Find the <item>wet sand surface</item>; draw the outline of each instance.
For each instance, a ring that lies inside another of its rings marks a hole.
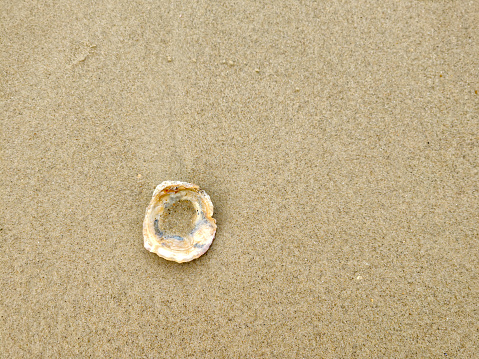
[[[223,2],[138,1],[60,2],[0,1],[0,55],[1,176],[0,237],[0,358],[113,357],[144,358],[471,358],[479,352],[479,43],[479,2],[428,0],[406,1],[285,1],[267,5],[244,0]],[[155,186],[166,179],[196,183],[212,197],[218,227],[214,243],[205,255],[185,265],[169,262],[143,249],[142,221]]]

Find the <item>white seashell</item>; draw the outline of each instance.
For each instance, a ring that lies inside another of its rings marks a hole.
[[[216,220],[212,218],[213,212],[213,205],[210,198],[206,192],[202,190],[196,185],[190,183],[174,181],[164,181],[155,188],[153,196],[147,209],[143,225],[144,245],[147,250],[156,254],[162,258],[180,263],[190,261],[199,257],[208,250],[215,236],[216,228]],[[192,203],[196,211],[194,222],[194,228],[185,236],[166,233],[162,216],[166,209],[181,201],[187,200]]]

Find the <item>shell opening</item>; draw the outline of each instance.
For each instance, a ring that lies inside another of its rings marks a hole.
[[[159,216],[159,223],[158,225],[161,231],[168,235],[177,235],[185,238],[195,227],[195,223],[197,211],[191,202],[187,200],[181,200],[174,203],[163,211]]]

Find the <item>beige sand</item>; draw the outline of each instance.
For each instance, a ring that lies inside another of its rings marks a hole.
[[[0,1],[1,151],[0,357],[7,358],[127,357],[132,358],[406,358],[470,358],[479,352],[479,164],[479,2],[466,0],[354,1],[275,1],[273,6],[250,1],[4,1]],[[211,194],[219,227],[214,244],[204,256],[188,264],[170,263],[143,249],[142,220],[155,185],[166,179],[194,182]]]

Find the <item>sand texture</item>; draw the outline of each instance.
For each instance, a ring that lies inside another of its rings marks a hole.
[[[479,349],[479,1],[462,0],[246,1],[167,1],[163,0],[49,1],[0,0],[0,194],[0,358],[474,358]],[[211,196],[218,226],[214,243],[204,256],[185,264],[170,263],[143,248],[142,221],[155,186],[167,179],[196,183]]]

